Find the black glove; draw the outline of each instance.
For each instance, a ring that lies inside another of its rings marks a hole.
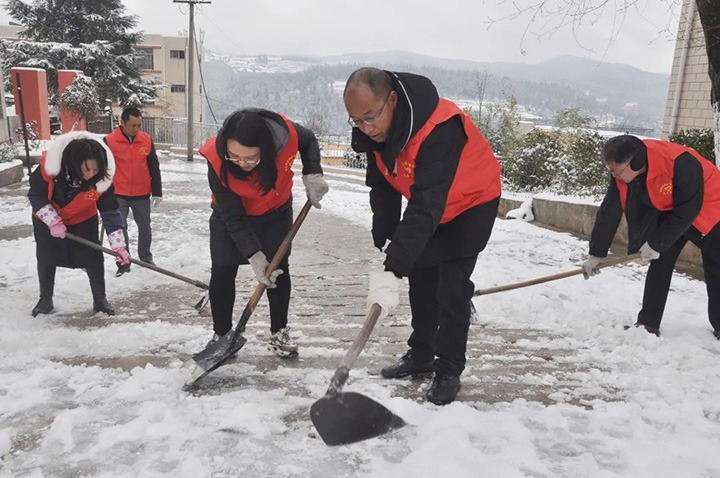
[[[382,252],[385,246],[388,239],[389,239],[385,233],[380,231],[376,229],[372,229],[372,233],[374,245]]]

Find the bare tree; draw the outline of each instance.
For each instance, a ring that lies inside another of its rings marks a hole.
[[[489,75],[486,67],[481,70],[483,71],[477,70],[475,72],[475,88],[478,101],[478,108],[476,124],[479,125],[481,124],[482,114],[482,108],[486,91]]]
[[[502,0],[501,5],[507,7],[508,13],[498,18],[489,20],[489,24],[505,21],[523,20],[527,23],[520,41],[520,49],[524,52],[524,45],[528,36],[534,36],[540,40],[550,36],[562,29],[570,29],[578,45],[589,51],[594,51],[585,46],[579,38],[582,27],[595,24],[605,14],[612,14],[613,24],[608,36],[607,48],[615,41],[627,18],[637,18],[652,23],[643,13],[643,9],[647,4],[647,0],[529,0],[521,2]],[[704,34],[711,85],[711,104],[714,116],[714,128],[716,157],[720,157],[720,0],[649,0],[661,4],[667,11],[667,24],[663,26],[656,25],[659,35],[665,32],[674,33],[677,17],[674,13],[681,2],[695,2]]]

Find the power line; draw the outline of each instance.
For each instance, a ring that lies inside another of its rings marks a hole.
[[[217,123],[217,119],[211,106],[207,98],[207,88],[204,81],[204,77],[202,65],[199,51],[200,52],[197,41],[197,37],[195,34],[195,48],[198,53],[197,57],[198,67],[200,74],[201,83],[203,88],[203,92],[205,93],[206,102],[215,123]]]

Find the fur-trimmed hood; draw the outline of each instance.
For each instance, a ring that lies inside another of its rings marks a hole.
[[[61,135],[51,142],[46,154],[44,166],[45,173],[54,177],[61,173],[63,151],[70,142],[76,139],[91,139],[97,141],[105,149],[108,163],[107,170],[107,176],[99,181],[95,186],[98,192],[102,194],[110,188],[115,171],[115,162],[114,157],[111,151],[104,141],[104,135],[96,134],[85,131],[74,131]]]

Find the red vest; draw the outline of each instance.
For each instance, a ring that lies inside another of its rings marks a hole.
[[[256,168],[251,172],[247,179],[241,180],[229,174],[227,175],[228,185],[221,177],[221,167],[223,159],[218,156],[216,148],[216,137],[212,138],[200,148],[199,153],[204,156],[222,182],[224,186],[240,197],[247,214],[251,216],[262,216],[277,209],[287,202],[291,196],[294,174],[291,168],[298,150],[298,136],[296,130],[288,119],[282,116],[289,128],[290,136],[284,148],[276,157],[276,164],[278,175],[274,188],[269,193],[264,193],[258,182],[258,176]],[[211,200],[216,204],[214,195]]]
[[[704,235],[708,234],[720,220],[720,172],[714,164],[704,158],[693,149],[674,143],[658,140],[642,140],[647,148],[647,160],[648,166],[646,183],[649,196],[654,207],[661,211],[671,211],[673,207],[673,182],[674,164],[677,157],[684,153],[688,153],[697,158],[703,169],[704,188],[703,205],[700,212],[692,224]],[[617,178],[615,178],[620,194],[620,199],[623,210],[626,210],[627,195],[628,185]]]
[[[141,131],[136,136],[131,144],[123,133],[119,125],[115,131],[105,136],[106,143],[115,157],[116,170],[113,179],[116,194],[123,196],[143,196],[151,194],[151,178],[148,164],[148,160],[152,147],[152,140],[150,135]]]
[[[53,201],[54,177],[48,174],[45,169],[46,151],[43,151],[40,165],[42,177],[48,183],[48,198],[52,205],[58,212],[61,218],[66,225],[73,225],[81,223],[97,215],[98,211],[97,206],[97,201],[101,195],[93,185],[89,190],[78,193],[66,206],[61,208],[58,204]]]
[[[414,176],[415,163],[418,152],[424,141],[437,125],[446,121],[456,115],[460,115],[468,139],[462,152],[453,182],[448,193],[445,211],[439,223],[447,223],[465,211],[499,197],[501,193],[501,168],[487,141],[473,123],[469,116],[453,103],[444,99],[440,99],[438,106],[426,122],[410,140],[397,157],[394,171],[391,175],[382,161],[379,153],[375,152],[376,163],[388,182],[409,201],[411,195],[410,188],[415,183]]]

